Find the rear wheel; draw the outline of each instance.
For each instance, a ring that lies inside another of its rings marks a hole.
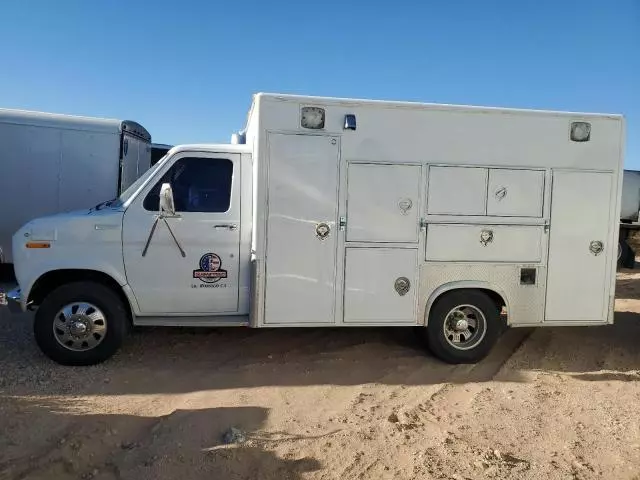
[[[36,312],[34,326],[35,339],[39,347],[49,358],[63,365],[90,365],[99,363],[111,357],[119,348],[125,336],[128,324],[128,315],[122,300],[113,290],[99,283],[91,282],[77,282],[64,285],[51,292],[44,300]]]
[[[626,240],[623,239],[619,241],[618,248],[618,266],[626,268],[633,268],[635,261],[635,255],[632,249],[628,244]]]
[[[502,328],[500,316],[500,307],[486,294],[477,290],[459,290],[445,294],[436,300],[430,311],[426,332],[428,346],[432,353],[442,360],[452,364],[465,363],[474,363],[486,357],[500,335]]]

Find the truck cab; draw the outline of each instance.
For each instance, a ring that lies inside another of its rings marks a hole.
[[[81,364],[94,363],[110,355],[119,344],[127,326],[106,321],[109,316],[126,317],[137,325],[243,325],[248,323],[250,270],[252,160],[250,150],[245,145],[185,145],[174,148],[113,202],[90,209],[51,216],[30,221],[13,236],[13,247],[16,257],[16,275],[20,288],[8,294],[9,301],[21,310],[37,307],[36,318],[54,318],[53,328],[48,320],[41,321],[48,326],[39,329],[36,321],[36,339],[45,352],[62,363]],[[170,211],[160,209],[167,192],[162,187],[170,188],[173,200]],[[189,278],[175,273],[189,270]],[[117,329],[117,335],[107,335],[108,330]],[[56,289],[61,284],[68,288]]]

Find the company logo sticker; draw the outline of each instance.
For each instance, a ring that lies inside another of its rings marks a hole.
[[[199,265],[199,269],[193,271],[193,278],[198,279],[202,282],[210,284],[219,282],[222,279],[227,278],[227,270],[222,269],[222,263],[220,257],[214,253],[206,253],[200,258]]]

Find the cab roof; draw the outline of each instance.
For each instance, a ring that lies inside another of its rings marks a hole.
[[[170,149],[168,153],[173,154],[184,152],[191,152],[195,151],[211,153],[251,153],[251,149],[249,145],[235,144],[184,144],[182,145],[178,145]]]

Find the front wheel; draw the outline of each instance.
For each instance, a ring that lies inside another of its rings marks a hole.
[[[442,360],[452,364],[467,363],[474,363],[486,357],[497,340],[502,329],[500,314],[500,307],[486,294],[477,290],[459,290],[445,294],[436,300],[430,311],[426,332],[428,347],[433,354]]]
[[[111,357],[119,348],[126,333],[128,322],[128,315],[122,300],[113,290],[99,283],[91,282],[77,282],[63,285],[51,292],[44,300],[36,312],[34,324],[34,332],[36,341],[41,350],[51,359],[63,365],[91,365],[99,363]]]

